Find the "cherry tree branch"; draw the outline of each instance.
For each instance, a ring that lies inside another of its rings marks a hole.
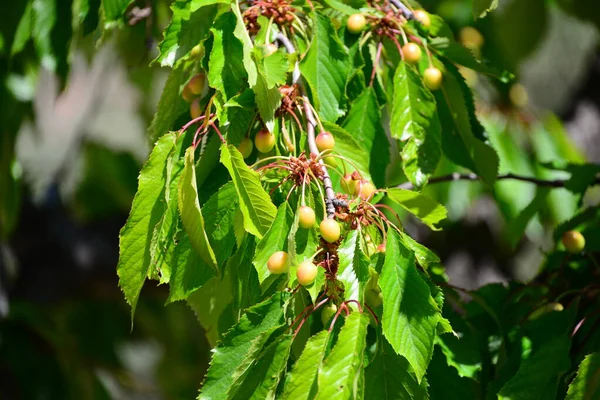
[[[509,173],[497,176],[497,180],[516,180],[531,183],[541,187],[564,188],[568,180],[559,179],[553,180],[546,180]],[[464,180],[469,181],[479,181],[480,179],[476,174],[472,173],[461,174],[459,173],[452,173],[452,174],[431,178],[428,183],[431,184],[456,181]],[[404,182],[396,187],[409,190],[415,187],[409,182]],[[593,185],[600,185],[600,176],[594,180]]]
[[[413,19],[415,18],[413,12],[407,7],[399,0],[390,0],[391,3],[397,8],[401,11],[408,20]]]
[[[307,120],[307,134],[309,149],[311,154],[318,156],[319,152],[316,144],[315,135],[315,130],[317,123],[314,117],[305,88],[300,76],[299,64],[296,61],[292,77],[292,83],[298,85],[303,101],[304,112]],[[326,197],[325,201],[327,214],[328,218],[333,218],[335,214],[335,208],[334,203],[336,198],[335,193],[332,187],[332,181],[322,158],[318,161],[321,165],[323,173],[323,182]],[[275,38],[286,48],[287,53],[294,54],[296,50],[292,42],[280,32]]]

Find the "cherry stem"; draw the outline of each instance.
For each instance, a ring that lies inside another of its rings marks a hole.
[[[307,122],[307,134],[309,147],[311,154],[317,155],[319,154],[315,139],[315,127],[317,126],[306,92],[304,85],[300,78],[299,64],[296,61],[292,77],[292,83],[297,83],[303,100],[304,110]],[[332,201],[335,199],[335,193],[332,187],[332,182],[323,160],[319,160],[323,173],[322,181],[325,188],[327,217],[330,218],[334,218],[335,214],[335,208]],[[291,41],[283,34],[279,33],[276,38],[286,49],[288,53],[292,54],[297,51]]]
[[[369,312],[373,317],[377,325],[379,325],[379,321],[377,317],[369,305],[365,303],[365,306]]]
[[[358,307],[358,310],[361,314],[363,311],[361,304],[356,300],[352,299],[350,300],[346,300],[345,303],[356,303],[357,307]]]
[[[202,116],[195,118],[190,121],[183,126],[179,131],[179,133],[185,132],[189,127],[201,121],[205,118],[206,118],[206,115],[202,115]],[[211,117],[215,114],[210,114],[210,118]]]

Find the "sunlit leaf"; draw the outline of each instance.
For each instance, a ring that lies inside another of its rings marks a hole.
[[[594,399],[600,397],[600,377],[599,373],[600,369],[600,353],[592,353],[585,357],[579,366],[576,377],[571,383],[568,390],[566,400],[581,400]]]
[[[337,278],[344,286],[344,296],[345,300],[355,300],[362,304],[366,285],[369,279],[369,258],[364,254],[360,244],[361,238],[361,234],[357,229],[349,232],[347,236],[340,245],[338,249],[339,264],[338,269]],[[356,308],[356,303],[351,303],[350,307]]]
[[[432,230],[437,230],[441,229],[437,225],[447,217],[447,212],[445,208],[434,200],[429,197],[418,192],[417,192],[396,188],[386,190],[387,195],[391,200],[395,202],[429,226]]]

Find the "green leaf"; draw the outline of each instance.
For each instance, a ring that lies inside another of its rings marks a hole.
[[[566,400],[590,400],[600,398],[600,353],[594,353],[587,355],[580,365],[576,376],[569,386],[567,394]]]
[[[27,43],[32,37],[32,24],[34,23],[33,18],[32,3],[30,0],[27,4],[24,10],[16,30],[11,49],[10,55],[13,56],[19,53],[24,50]]]
[[[354,300],[362,304],[363,302],[366,285],[370,277],[369,270],[369,266],[370,260],[363,252],[360,245],[361,235],[358,230],[351,230],[338,248],[339,265],[338,266],[337,278],[344,286],[344,297],[345,301]],[[357,309],[356,303],[350,303],[350,307]]]
[[[475,380],[459,376],[456,370],[448,365],[444,357],[439,348],[436,348],[427,372],[427,378],[429,395],[431,399],[457,400],[474,399],[480,399],[482,391]]]
[[[441,313],[430,292],[428,285],[423,280],[416,269],[414,261],[414,256],[401,242],[398,235],[394,230],[390,229],[388,233],[385,258],[379,281],[383,296],[383,306],[382,325],[383,333],[397,353],[407,359],[415,372],[418,382],[421,382],[433,353],[434,340],[436,335],[436,327],[441,317]]]
[[[463,66],[478,72],[497,78],[506,83],[510,82],[515,77],[507,71],[499,69],[492,65],[477,58],[468,48],[448,37],[437,37],[430,40],[428,43],[437,53],[445,57],[452,62]]]
[[[250,89],[246,89],[245,91],[229,100],[224,106],[222,112],[218,115],[221,132],[226,136],[228,143],[237,146],[250,130],[250,126],[256,113],[255,93]]]
[[[346,319],[345,323],[340,333],[336,344],[320,369],[318,376],[318,391],[314,400],[320,400],[325,399],[329,400],[358,398],[356,384],[363,372],[366,343],[367,328],[369,323],[369,317],[363,313],[353,312]]]
[[[118,21],[123,17],[124,13],[128,6],[133,0],[102,0],[102,8],[104,12],[104,16],[107,22]]]
[[[447,217],[447,212],[445,208],[434,200],[429,197],[418,192],[396,188],[386,190],[387,195],[391,200],[395,202],[429,226],[432,230],[439,230],[440,228],[436,226]]]
[[[52,33],[57,22],[57,17],[61,14],[57,12],[57,3],[52,0],[38,0],[32,2],[32,16],[31,33],[38,58],[41,62],[42,66],[51,71],[55,71],[60,60],[57,59],[56,49],[53,48]]]
[[[569,336],[560,336],[542,346],[528,358],[523,361],[518,371],[502,388],[498,394],[498,399],[523,400],[546,398],[555,398],[558,383],[558,379],[570,366],[569,351],[571,346],[571,342]]]
[[[426,247],[422,245],[416,241],[406,233],[402,232],[400,236],[402,241],[403,245],[415,253],[416,260],[423,268],[428,269],[433,266],[440,264],[440,258],[432,251]]]
[[[277,85],[282,85],[286,83],[288,71],[289,71],[289,63],[288,56],[281,51],[277,51],[263,59],[264,74],[268,88],[270,89]]]
[[[279,337],[264,349],[253,363],[250,369],[244,377],[243,381],[234,394],[230,394],[228,398],[235,400],[255,400],[274,399],[276,389],[288,360],[294,336],[287,334]]]
[[[269,196],[262,187],[258,173],[250,169],[245,163],[242,156],[233,145],[222,146],[221,155],[221,161],[229,171],[236,188],[240,201],[240,205],[244,218],[244,227],[246,231],[261,239],[270,227],[275,217],[277,211]]]
[[[319,370],[324,359],[330,336],[330,331],[324,330],[311,337],[307,342],[303,352],[288,375],[285,384],[282,400],[304,400],[313,399],[318,387],[317,379]]]
[[[476,19],[486,17],[487,13],[492,11],[498,7],[499,0],[473,0],[473,17]]]
[[[351,163],[341,160],[336,160],[339,162],[346,165],[347,169],[345,170],[350,172],[356,169],[364,179],[371,180],[370,169],[370,153],[360,145],[356,138],[344,129],[332,123],[324,122],[324,128],[332,134],[335,139],[335,152],[351,161]]]
[[[224,4],[229,4],[228,0],[188,0],[186,1],[177,1],[172,3],[171,8],[173,15],[170,23],[165,30],[163,34],[163,39],[159,44],[159,54],[155,61],[160,63],[163,66],[173,66],[180,59],[189,53],[193,47],[201,43],[208,38],[209,31],[218,12],[219,8],[219,3]]]
[[[267,267],[267,262],[273,253],[280,251],[287,251],[288,247],[288,234],[294,221],[294,214],[287,202],[283,202],[280,206],[271,226],[267,232],[257,245],[256,252],[253,262],[258,274],[259,281],[261,284],[271,275]]]
[[[227,319],[227,314],[225,311],[232,301],[232,293],[231,280],[227,269],[223,277],[215,276],[208,281],[199,289],[188,296],[187,301],[195,313],[206,334],[209,343],[211,347],[215,347],[221,336],[219,335],[223,332],[220,328],[220,321]],[[230,313],[229,318],[232,325],[234,321]],[[210,303],[210,307],[205,306]]]
[[[283,304],[283,293],[278,293],[268,299],[248,309],[237,324],[224,335],[223,339],[214,351],[208,372],[198,397],[199,400],[207,400],[211,399],[218,400],[227,398],[227,394],[234,381],[234,374],[243,363],[247,362],[246,358],[257,343],[253,342],[257,339],[261,340],[263,344],[276,329],[282,326],[284,309]]]
[[[404,62],[400,62],[394,76],[394,92],[390,126],[392,137],[404,142],[401,154],[403,162],[403,168],[406,175],[414,186],[419,188],[425,185],[430,176],[434,173],[441,158],[441,128],[437,114],[435,99],[431,93],[424,85],[420,75],[415,68]]]
[[[186,81],[186,75],[182,67],[178,66],[171,71],[167,79],[163,88],[156,112],[151,123],[147,134],[150,140],[154,141],[165,132],[175,129],[174,125],[178,117],[188,109],[189,105],[184,101],[179,92],[180,88]]]
[[[236,23],[236,16],[231,12],[220,15],[215,22],[211,30],[214,38],[212,50],[210,55],[208,73],[208,79],[210,86],[223,94],[225,99],[228,100],[247,87],[247,74],[243,62],[243,45],[239,39],[233,33]]]
[[[363,149],[369,153],[370,157],[370,162],[369,169],[375,185],[380,187],[385,185],[385,179],[386,171],[390,158],[390,145],[388,139],[382,126],[381,115],[375,92],[372,88],[368,88],[352,103],[348,115],[344,121],[342,127],[353,136]]]
[[[509,221],[507,228],[507,237],[511,248],[515,249],[522,238],[526,228],[531,220],[545,204],[549,192],[548,188],[539,188],[536,194],[529,204],[521,211],[517,217]]]
[[[215,268],[204,260],[194,248],[186,232],[180,231],[178,237],[172,258],[171,273],[171,277],[169,283],[169,296],[166,304],[185,299],[192,293],[203,286],[207,281],[215,276]]]
[[[269,77],[265,64],[265,59],[262,58],[262,53],[257,50],[253,52],[254,59],[256,63],[257,73],[257,78],[255,84],[251,87],[255,94],[256,101],[261,118],[267,127],[272,132],[274,129],[274,123],[275,111],[280,107],[282,95],[278,88],[272,84],[277,80],[276,76]]]
[[[233,297],[233,309],[237,319],[241,314],[241,312],[250,306],[256,304],[261,298],[261,291],[260,284],[256,270],[252,262],[256,248],[256,240],[254,236],[250,235],[246,235],[235,254],[227,260],[227,268],[231,273]]]
[[[205,229],[208,234],[208,238],[217,260],[217,265],[222,266],[229,257],[236,242],[234,230],[234,220],[236,212],[239,210],[239,202],[234,184],[231,181],[224,185],[214,194],[209,199],[203,206],[203,212],[205,223]]]
[[[165,209],[163,201],[165,188],[167,184],[167,166],[168,158],[176,142],[176,135],[169,133],[159,139],[142,169],[138,181],[138,190],[135,196],[130,214],[119,236],[119,243],[120,253],[117,268],[119,279],[119,284],[124,293],[126,299],[132,308],[132,317],[134,313],[140,292],[149,272],[150,264],[150,247],[154,227],[159,221]]]
[[[384,339],[374,358],[367,367],[365,373],[365,392],[369,394],[369,398],[381,400],[394,399],[428,399],[425,381],[422,381],[420,385],[411,370],[409,363],[404,357],[397,355],[388,343]]]
[[[350,70],[350,62],[348,52],[339,38],[330,18],[317,12],[314,19],[312,40],[309,50],[300,63],[301,72],[311,90],[314,106],[322,120],[334,123],[339,117],[344,116],[345,88]]]
[[[205,263],[218,272],[218,268],[213,250],[209,242],[205,228],[204,219],[200,208],[196,183],[194,147],[191,147],[186,150],[185,159],[185,166],[179,184],[178,201],[178,205],[183,225],[189,237],[191,245],[198,253]]]
[[[436,66],[443,69],[444,78],[442,88],[434,93],[437,102],[439,115],[444,133],[442,137],[442,147],[445,155],[454,163],[469,169],[476,173],[489,185],[493,184],[496,180],[499,162],[496,152],[488,145],[476,137],[477,130],[482,129],[474,116],[472,99],[468,94],[468,89],[463,79],[455,67],[448,63],[442,65],[438,63]]]

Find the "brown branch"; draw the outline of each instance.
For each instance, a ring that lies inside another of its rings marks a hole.
[[[531,183],[541,187],[564,188],[568,180],[559,179],[553,180],[546,180],[509,173],[497,177],[497,181],[504,180],[514,180]],[[479,181],[480,179],[476,174],[472,173],[463,174],[457,173],[452,173],[452,174],[431,178],[428,183],[431,184],[456,181],[464,180],[469,181]],[[398,188],[410,190],[415,187],[408,181],[397,186]],[[593,184],[596,185],[600,184],[600,176],[594,180]]]
[[[304,85],[300,77],[299,65],[296,61],[292,77],[292,83],[297,84],[299,88],[303,101],[303,107],[307,122],[307,134],[309,149],[311,154],[318,156],[319,152],[316,144],[315,135],[315,130],[317,123],[314,117]],[[322,158],[318,161],[321,165],[323,173],[323,184],[325,189],[326,199],[325,199],[328,218],[333,218],[335,214],[335,209],[334,204],[335,198],[335,193],[332,187],[332,182],[330,176]],[[286,49],[288,53],[292,54],[296,52],[295,48],[291,41],[284,35],[280,33],[275,37]]]

